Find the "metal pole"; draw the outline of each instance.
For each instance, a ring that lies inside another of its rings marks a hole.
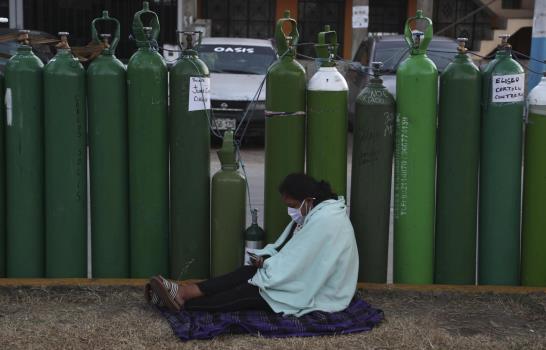
[[[9,0],[9,28],[14,29],[18,28],[22,28],[22,4],[22,0]],[[19,16],[19,12],[20,10],[21,14]],[[20,21],[21,23],[19,23],[19,19]]]
[[[184,14],[183,12],[184,0],[177,0],[177,30],[180,31],[184,30]]]
[[[16,28],[16,0],[9,0],[9,28],[11,29]]]
[[[531,57],[537,60],[544,61],[546,58],[546,0],[535,0],[531,47]],[[531,90],[538,84],[543,74],[537,74],[543,72],[545,69],[545,64],[531,59],[530,64],[528,89]]]
[[[23,0],[18,0],[17,2],[16,0],[17,6],[17,28],[21,29],[24,27],[23,16]]]

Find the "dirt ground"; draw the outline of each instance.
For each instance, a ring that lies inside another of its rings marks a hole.
[[[385,311],[386,320],[371,332],[361,334],[311,338],[268,339],[255,336],[225,336],[209,341],[194,341],[183,343],[174,336],[168,324],[157,311],[143,302],[141,289],[134,287],[5,287],[0,287],[0,349],[77,349],[81,348],[98,349],[246,349],[392,349],[546,349],[546,293],[514,294],[435,292],[423,292],[392,290],[363,290],[363,297],[373,305]]]

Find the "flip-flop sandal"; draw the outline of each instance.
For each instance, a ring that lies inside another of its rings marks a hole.
[[[160,307],[164,307],[165,305],[159,296],[152,290],[151,285],[150,283],[146,283],[144,291],[144,295],[145,299],[147,302]],[[163,284],[169,291],[169,294],[172,288],[176,288],[180,287],[175,283],[177,282],[172,282],[166,279],[163,276],[159,275],[157,277],[161,280]],[[181,304],[175,299],[176,302],[182,307],[183,304]]]
[[[176,283],[176,281],[169,280],[165,278],[161,275],[157,275],[158,278],[162,281],[164,286],[168,289],[170,294],[174,295],[174,299],[177,304],[182,308],[184,304],[184,300],[183,299],[181,304],[176,298],[178,292],[181,287]],[[171,290],[175,288],[174,292]]]
[[[151,285],[150,283],[146,283],[144,291],[144,295],[145,299],[148,303],[162,307],[164,306],[164,304],[157,294],[152,290]]]
[[[158,296],[165,305],[172,311],[180,312],[180,305],[176,301],[176,297],[178,290],[178,285],[167,280],[160,276],[151,278],[150,284],[152,289]]]

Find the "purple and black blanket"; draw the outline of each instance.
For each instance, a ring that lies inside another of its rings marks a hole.
[[[165,308],[160,308],[161,313],[165,316],[177,337],[184,341],[195,339],[208,339],[225,334],[251,334],[266,337],[301,337],[346,334],[369,331],[384,319],[383,312],[370,306],[366,301],[356,297],[344,311],[331,313],[316,311],[300,317],[282,315],[264,311],[248,311],[216,313],[197,311],[187,311],[183,310],[178,313],[174,313]]]

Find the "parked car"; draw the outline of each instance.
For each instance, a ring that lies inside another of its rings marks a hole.
[[[355,111],[355,102],[356,98],[367,82],[369,77],[367,70],[362,66],[367,66],[376,61],[383,62],[383,69],[384,73],[382,77],[384,85],[396,97],[396,71],[399,66],[409,54],[408,46],[403,35],[390,35],[381,37],[371,37],[362,42],[354,57],[354,63],[349,65],[345,74],[349,87],[349,117],[352,122]],[[440,74],[452,60],[457,50],[457,41],[451,38],[435,36],[432,39],[428,48],[427,56],[435,63]]]
[[[14,39],[7,41],[0,42],[0,71],[3,72],[8,61],[16,52],[17,48],[19,45],[16,39],[19,30],[17,29],[0,28],[0,38],[3,37],[13,36]],[[37,45],[32,45],[34,53],[41,59],[44,64],[48,62],[54,55],[54,51],[49,44],[39,44]],[[40,40],[47,39],[55,40],[56,37],[46,32],[36,31],[30,31],[30,38],[39,38]]]
[[[247,106],[251,103],[265,77],[268,67],[277,57],[276,52],[273,47],[271,41],[259,39],[210,37],[204,39],[198,49],[199,55],[209,68],[211,75],[211,106],[214,118],[213,126],[220,132],[230,129],[235,129],[240,125]],[[265,82],[261,92],[257,97],[253,115],[251,110],[247,118],[252,117],[245,136],[254,137],[263,137],[265,126]]]

